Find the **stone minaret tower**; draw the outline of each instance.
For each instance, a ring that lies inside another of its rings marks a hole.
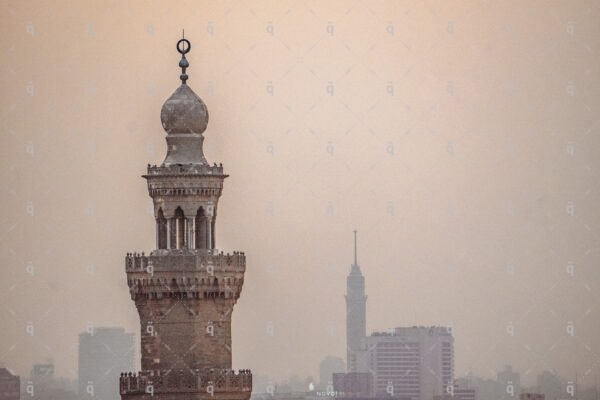
[[[189,40],[182,39],[176,44],[181,56],[181,84],[164,104],[161,111],[161,121],[166,134],[167,156],[161,165],[148,166],[146,176],[149,194],[153,198],[156,226],[156,248],[148,255],[135,253],[126,255],[125,265],[130,293],[139,313],[141,329],[141,371],[137,373],[123,373],[120,380],[120,391],[122,400],[143,398],[178,400],[203,399],[215,396],[220,400],[246,400],[250,398],[252,387],[252,376],[249,370],[232,371],[232,350],[231,321],[233,308],[242,290],[245,268],[245,255],[241,252],[225,253],[215,249],[215,226],[218,204],[225,178],[222,165],[209,165],[203,153],[204,132],[208,122],[208,111],[204,102],[187,84],[186,68],[190,67],[185,55],[191,48]]]
[[[356,358],[356,352],[360,349],[361,343],[366,335],[366,305],[367,297],[365,294],[365,281],[357,261],[357,232],[355,229],[354,234],[354,262],[351,266],[351,270],[347,278],[346,311],[347,360],[347,368],[349,372],[356,372],[358,360]]]

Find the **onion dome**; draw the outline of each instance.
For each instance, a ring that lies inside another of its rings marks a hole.
[[[206,130],[209,117],[206,105],[200,97],[184,82],[175,91],[164,103],[161,112],[161,119],[162,125],[167,134],[187,134],[192,133],[201,134]]]
[[[185,71],[189,65],[185,55],[191,48],[191,44],[187,39],[183,38],[177,42],[177,50],[182,56],[179,66],[183,69],[180,78],[182,83],[168,99],[164,102],[161,112],[161,119],[162,125],[167,134],[201,134],[206,130],[209,117],[206,105],[203,101],[186,83],[188,76]]]
[[[183,37],[177,44],[177,50],[182,56],[179,66],[183,69],[180,76],[181,84],[165,102],[161,111],[162,126],[166,132],[167,152],[163,165],[200,165],[207,166],[208,164],[203,152],[204,131],[206,130],[209,116],[206,105],[203,101],[186,83],[188,76],[185,71],[189,65],[185,55],[191,48],[190,42]]]

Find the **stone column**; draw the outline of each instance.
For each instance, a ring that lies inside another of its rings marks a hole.
[[[188,240],[187,242],[188,234],[188,223],[187,218],[184,217],[181,221],[181,222],[183,225],[182,230],[181,247],[182,249],[187,247]]]
[[[216,246],[216,238],[215,233],[216,219],[217,218],[213,217],[211,223],[211,236],[212,238],[211,249],[214,249]]]
[[[212,249],[212,225],[212,217],[207,217],[206,220],[207,241],[207,249]]]
[[[191,218],[191,227],[190,231],[191,244],[190,248],[195,249],[196,247],[196,218],[194,217],[195,218]]]
[[[155,243],[156,249],[158,249],[160,248],[160,219],[156,219],[156,245]]]
[[[189,249],[193,249],[193,224],[192,222],[193,218],[186,218],[186,239],[187,237],[186,243],[186,247]]]
[[[171,249],[171,220],[169,217],[167,220],[167,246],[166,244],[167,249]]]
[[[175,218],[175,248],[178,249],[180,248],[179,243],[180,245],[179,233],[180,235],[180,227],[179,229],[180,222],[179,218]]]

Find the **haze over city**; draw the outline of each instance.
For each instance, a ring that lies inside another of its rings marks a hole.
[[[139,363],[139,320],[125,277],[124,254],[155,249],[153,207],[143,177],[147,164],[161,164],[167,151],[160,119],[161,107],[180,82],[176,44],[184,30],[194,49],[189,53],[188,85],[205,101],[210,115],[204,147],[209,164],[223,163],[226,178],[215,231],[218,250],[243,250],[247,256],[244,288],[233,315],[233,365],[276,381],[319,376],[319,362],[326,356],[346,357],[346,277],[354,260],[353,230],[358,230],[358,262],[366,281],[366,333],[408,326],[451,326],[454,337],[455,376],[475,375],[491,379],[508,364],[521,373],[522,385],[536,385],[536,376],[549,368],[585,387],[595,386],[600,358],[599,190],[600,102],[600,2],[596,1],[289,0],[196,1],[0,1],[0,128],[4,142],[0,149],[0,322],[0,364],[25,377],[33,364],[53,360],[57,376],[76,379],[78,335],[90,327],[122,327],[136,335],[135,363]]]

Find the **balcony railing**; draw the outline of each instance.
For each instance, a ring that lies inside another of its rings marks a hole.
[[[162,371],[141,371],[137,373],[122,373],[120,379],[120,394],[162,393],[175,392],[191,392],[212,394],[234,392],[252,392],[252,375],[250,370],[239,370],[237,373],[233,370],[211,370],[205,371],[178,370]]]

